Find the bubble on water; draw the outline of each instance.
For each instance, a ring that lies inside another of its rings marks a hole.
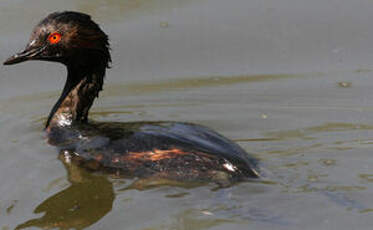
[[[326,166],[332,166],[336,164],[336,160],[332,159],[320,159],[320,163]]]
[[[169,25],[168,22],[164,21],[162,22],[160,22],[160,27],[163,28],[168,28]]]
[[[349,88],[353,85],[352,84],[351,82],[339,82],[337,83],[339,87],[344,88]]]
[[[202,214],[211,216],[214,215],[212,212],[208,211],[204,210],[206,211],[202,211]]]

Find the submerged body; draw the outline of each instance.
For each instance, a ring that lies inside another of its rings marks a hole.
[[[165,122],[107,123],[88,122],[88,113],[94,100],[102,89],[106,69],[111,60],[109,49],[108,37],[88,15],[76,12],[58,12],[49,15],[36,26],[24,51],[9,58],[4,64],[8,65],[30,60],[42,60],[59,62],[67,66],[67,79],[61,95],[50,114],[46,126],[46,130],[49,143],[58,147],[65,162],[78,164],[93,170],[104,170],[119,173],[125,176],[148,177],[154,177],[185,181],[216,180],[224,179],[239,180],[258,177],[256,161],[247,154],[241,147],[224,137],[205,127],[187,123]]]

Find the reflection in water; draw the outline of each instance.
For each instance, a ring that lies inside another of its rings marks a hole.
[[[34,211],[34,213],[44,213],[43,217],[29,220],[17,226],[16,229],[22,229],[30,227],[38,227],[46,229],[58,228],[59,229],[83,229],[93,224],[98,221],[110,211],[115,197],[112,183],[103,175],[95,175],[73,165],[66,165],[68,172],[68,177],[71,184],[68,188],[50,197],[41,203]]]
[[[266,151],[267,154],[273,154],[281,156],[293,156],[298,154],[302,154],[306,152],[316,152],[323,148],[335,151],[344,151],[363,146],[364,145],[370,145],[373,143],[371,138],[361,138],[351,139],[349,138],[345,139],[342,137],[342,133],[348,134],[349,132],[358,131],[372,131],[373,127],[372,125],[356,123],[327,123],[315,126],[297,129],[273,131],[265,133],[263,138],[243,139],[237,139],[234,141],[241,142],[275,142],[279,143],[284,142],[291,143],[291,141],[297,141],[297,145],[279,145],[276,149]],[[321,163],[326,166],[335,165],[335,159],[320,159]],[[261,155],[260,158],[264,160],[265,155]],[[290,167],[294,163],[287,163]],[[325,136],[320,139],[323,134]]]
[[[68,188],[50,197],[37,206],[33,213],[45,213],[42,217],[29,220],[17,226],[16,229],[23,229],[31,227],[37,227],[45,229],[83,229],[92,225],[98,221],[112,210],[112,206],[115,199],[114,187],[112,182],[108,178],[108,174],[96,174],[74,164],[69,164],[63,161],[68,173],[68,179],[71,184]],[[120,192],[131,190],[136,190],[141,191],[163,186],[175,186],[188,189],[195,188],[206,184],[207,183],[191,182],[186,183],[171,180],[150,178],[152,179],[125,180],[130,183],[125,182],[123,188],[117,190]],[[180,193],[169,198],[183,197],[189,193]],[[109,176],[115,178],[115,174]],[[122,184],[124,182],[120,176]]]
[[[148,93],[161,92],[165,90],[169,91],[170,90],[184,90],[189,88],[192,89],[207,87],[225,86],[237,84],[248,83],[266,82],[271,81],[290,79],[294,78],[311,77],[321,76],[321,74],[271,74],[249,75],[216,76],[202,76],[194,78],[186,78],[155,82],[147,83],[140,83],[138,84],[134,83],[130,85],[111,85],[104,90],[103,93],[105,96],[109,96],[116,95],[114,96],[132,95],[135,93]]]
[[[373,182],[373,174],[360,174],[359,177],[366,183],[368,182],[369,183]]]
[[[266,133],[265,136],[274,140],[298,139],[309,140],[314,140],[317,139],[311,135],[313,135],[325,132],[347,132],[357,130],[373,130],[373,126],[371,125],[364,124],[344,123],[326,123],[321,125],[299,129],[294,130],[290,130],[271,132]]]

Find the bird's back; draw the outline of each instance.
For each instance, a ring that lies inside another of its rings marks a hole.
[[[248,155],[240,146],[215,132],[203,126],[186,123],[170,122],[133,122],[129,123],[90,123],[82,125],[67,127],[53,128],[48,132],[49,143],[56,145],[67,158],[93,169],[104,169],[110,171],[121,172],[125,175],[141,177],[154,176],[170,179],[185,180],[210,180],[223,175],[232,179],[254,178],[258,176],[256,160]]]

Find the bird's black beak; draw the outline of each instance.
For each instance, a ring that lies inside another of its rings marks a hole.
[[[36,60],[40,58],[40,54],[44,51],[45,47],[41,46],[42,47],[35,47],[27,46],[25,50],[10,57],[2,64],[6,65],[10,65],[20,63],[29,60]]]

